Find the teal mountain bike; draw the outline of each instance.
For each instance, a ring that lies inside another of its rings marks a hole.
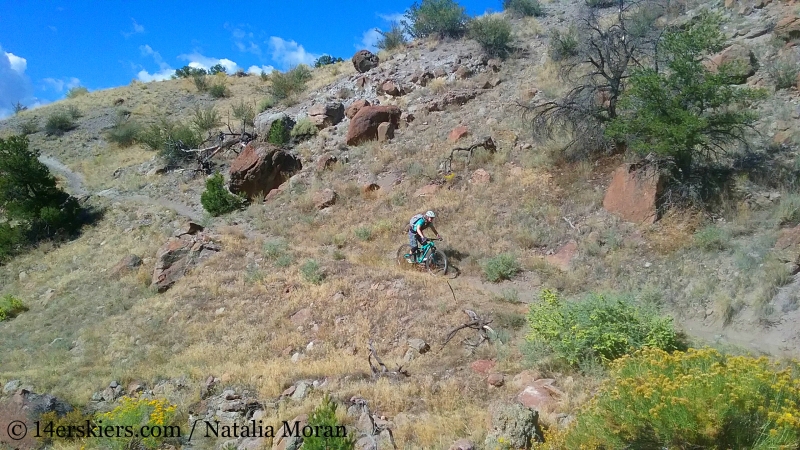
[[[418,248],[418,252],[416,260],[412,260],[410,245],[406,244],[400,246],[397,252],[397,262],[402,267],[406,265],[415,265],[419,267],[423,266],[427,268],[429,272],[435,275],[446,275],[448,266],[446,255],[440,250],[436,249],[435,241],[442,239],[427,239],[425,243]]]

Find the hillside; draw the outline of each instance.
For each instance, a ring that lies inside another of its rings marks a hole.
[[[693,347],[710,346],[729,353],[784,358],[800,357],[800,278],[796,278],[800,223],[800,195],[797,190],[799,97],[797,87],[775,88],[776,62],[798,54],[793,42],[800,34],[794,3],[757,1],[683,5],[662,20],[679,24],[706,7],[723,15],[726,47],[744,46],[756,59],[744,85],[764,88],[768,95],[748,108],[759,116],[751,140],[759,158],[749,167],[737,166],[732,194],[710,209],[671,208],[655,223],[628,221],[602,206],[618,166],[636,159],[628,152],[573,159],[561,150],[571,136],[539,141],[524,107],[561,98],[569,89],[551,55],[553,29],[566,30],[580,11],[575,2],[548,1],[540,18],[500,13],[513,25],[513,49],[506,58],[489,57],[475,40],[431,37],[378,53],[378,66],[360,74],[350,60],[314,69],[301,95],[259,111],[251,130],[264,145],[277,113],[299,121],[315,106],[340,103],[345,110],[358,100],[402,110],[393,138],[346,145],[352,117],[320,129],[312,138],[283,147],[303,164],[275,192],[253,199],[245,209],[212,218],[200,204],[208,175],[220,171],[229,182],[231,165],[246,149],[237,145],[215,155],[209,173],[196,172],[192,161],[170,168],[156,152],[140,142],[124,147],[108,137],[120,113],[145,126],[164,118],[189,123],[198,108],[213,107],[234,131],[233,108],[243,103],[257,109],[273,91],[273,77],[208,76],[209,81],[225,83],[228,96],[216,99],[185,78],[96,91],[21,113],[0,122],[0,137],[18,133],[23,124],[37,123],[39,130],[27,136],[64,189],[103,216],[67,242],[46,242],[0,265],[0,294],[18,297],[29,309],[0,325],[0,384],[8,387],[0,398],[0,416],[14,417],[9,406],[18,388],[49,394],[91,412],[112,410],[122,393],[141,391],[173,403],[185,433],[195,419],[257,420],[277,426],[315,409],[327,392],[342,405],[337,414],[342,423],[364,430],[364,421],[390,421],[397,448],[448,448],[461,438],[483,446],[492,431],[492,413],[537,387],[540,425],[554,430],[571,423],[604,379],[601,367],[575,369],[543,356],[526,344],[528,310],[548,288],[573,301],[595,292],[623,296],[669,316]],[[402,229],[412,215],[433,209],[451,269],[445,278],[397,265],[396,250],[408,240]],[[160,247],[191,223],[201,224],[205,251],[176,283],[161,293],[152,285]],[[472,348],[460,341],[480,334],[468,328],[443,345],[449,331],[470,321],[465,309],[491,319],[489,341]],[[72,107],[79,111],[75,129],[50,137],[43,129],[49,115]],[[519,268],[507,280],[489,281],[487,265],[499,264],[499,255],[508,255]],[[449,172],[445,164],[453,149],[481,142],[490,136],[497,149],[477,148],[469,161],[457,152]],[[289,448],[270,439],[235,439],[236,448]],[[230,438],[183,441],[182,448],[221,448]],[[370,345],[392,373],[377,376],[370,371]],[[337,194],[331,205],[320,205],[320,194],[328,188]],[[141,257],[141,265],[118,265],[131,255]],[[400,87],[395,95],[387,94],[386,80]],[[379,433],[380,448],[390,448],[386,433]],[[59,448],[80,448],[76,441],[56,443]],[[458,141],[452,132],[459,126],[468,130]],[[378,419],[360,413],[363,401]],[[223,124],[209,132],[229,131]]]

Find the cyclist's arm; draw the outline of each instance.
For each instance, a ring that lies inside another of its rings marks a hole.
[[[441,237],[440,236],[438,232],[435,227],[431,223],[430,227],[433,232],[434,232],[437,237]]]

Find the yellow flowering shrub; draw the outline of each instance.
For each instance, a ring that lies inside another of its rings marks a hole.
[[[624,356],[611,363],[611,376],[565,432],[552,434],[547,445],[539,448],[586,449],[648,448],[681,449],[695,448],[710,449],[796,449],[800,440],[800,369],[796,363],[772,362],[764,357],[758,358],[722,355],[713,348],[670,353],[648,347],[630,356]]]
[[[109,412],[95,415],[95,423],[104,429],[111,426],[114,432],[112,437],[107,434],[97,442],[101,448],[125,449],[131,440],[139,441],[145,448],[156,449],[169,437],[177,437],[177,427],[171,427],[175,418],[176,406],[170,404],[164,399],[154,399],[123,397],[116,408]]]

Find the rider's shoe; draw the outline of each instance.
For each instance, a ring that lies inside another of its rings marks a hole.
[[[409,263],[413,263],[412,256],[413,255],[407,254],[404,255],[405,260]]]

